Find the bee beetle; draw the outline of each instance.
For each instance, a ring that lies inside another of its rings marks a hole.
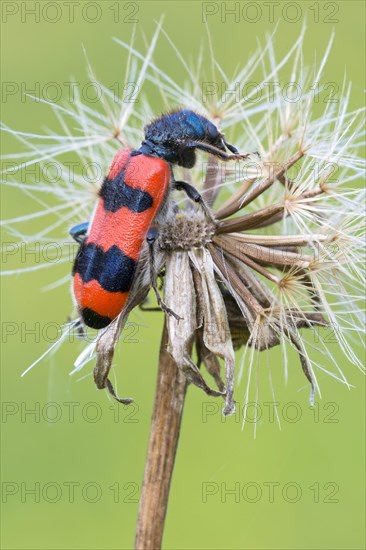
[[[134,277],[144,242],[147,238],[152,262],[153,244],[157,237],[157,230],[152,224],[166,200],[171,189],[183,190],[189,198],[201,205],[207,216],[212,217],[210,210],[197,190],[187,182],[174,180],[172,167],[176,165],[191,169],[196,163],[196,150],[200,150],[215,156],[224,161],[248,157],[240,154],[237,149],[226,141],[224,136],[211,121],[190,110],[179,110],[160,116],[144,128],[145,138],[138,150],[125,149],[117,153],[99,192],[99,199],[91,222],[77,225],[70,230],[70,234],[80,245],[73,267],[73,290],[79,312],[85,325],[97,329],[107,327],[121,312],[126,302]],[[166,307],[159,296],[154,279],[152,283],[160,306],[166,311],[179,319],[177,315]]]

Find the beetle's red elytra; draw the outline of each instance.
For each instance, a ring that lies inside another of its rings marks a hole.
[[[143,155],[131,156],[131,150],[121,150],[114,158],[109,173],[100,190],[98,203],[86,240],[82,242],[75,260],[73,272],[74,277],[73,288],[78,307],[85,324],[96,329],[104,328],[120,313],[126,302],[147,232],[164,200],[169,186],[170,172],[169,164],[161,159]]]

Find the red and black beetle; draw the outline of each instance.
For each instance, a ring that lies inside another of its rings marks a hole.
[[[246,157],[240,154],[236,148],[228,143],[213,123],[191,110],[179,110],[159,117],[144,128],[145,138],[138,150],[125,149],[117,153],[99,192],[99,200],[91,222],[80,224],[71,229],[70,234],[81,244],[73,268],[73,291],[82,320],[88,326],[98,329],[104,328],[119,315],[125,304],[132,284],[143,245],[154,220],[172,189],[183,189],[191,199],[201,204],[209,216],[209,211],[198,191],[188,183],[175,180],[172,169],[173,164],[192,169],[196,160],[196,148],[226,161]],[[157,233],[151,233],[148,240],[151,247]]]

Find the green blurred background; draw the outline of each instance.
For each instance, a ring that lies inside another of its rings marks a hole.
[[[135,312],[130,319],[141,324],[136,342],[122,342],[116,356],[116,375],[120,394],[134,396],[137,404],[133,410],[113,405],[104,393],[96,391],[91,377],[75,382],[91,370],[91,363],[77,377],[68,377],[74,359],[83,346],[79,343],[65,343],[54,357],[41,363],[26,378],[19,378],[24,369],[49,346],[41,332],[48,322],[63,323],[72,308],[68,284],[46,293],[42,288],[71,269],[67,263],[57,267],[2,280],[2,326],[21,325],[16,335],[3,335],[1,381],[3,406],[2,423],[2,547],[8,549],[77,549],[132,548],[153,401],[162,314]],[[194,388],[189,389],[167,518],[164,549],[360,549],[365,547],[364,516],[365,512],[364,377],[342,358],[341,362],[354,388],[351,392],[329,377],[320,376],[323,398],[311,412],[305,385],[296,356],[291,361],[289,383],[284,385],[281,352],[274,349],[272,356],[275,388],[283,430],[270,420],[266,403],[272,400],[268,386],[265,360],[261,374],[261,416],[255,439],[250,422],[242,433],[240,413],[224,421],[216,403]],[[87,3],[75,2],[75,21],[68,22],[66,2],[59,2],[63,17],[54,24],[27,14],[22,22],[22,4],[32,9],[34,2],[2,2],[2,81],[25,84],[31,89],[33,83],[68,82],[72,74],[78,82],[86,82],[85,63],[82,51],[83,44],[99,78],[107,84],[117,81],[126,60],[124,51],[111,40],[114,35],[128,42],[133,28],[127,17],[138,18],[137,30],[150,37],[161,14],[165,13],[164,28],[187,58],[196,56],[202,38],[206,36],[201,2],[102,2],[98,4],[102,14],[95,24],[82,19],[81,8]],[[208,2],[215,14],[208,18],[218,60],[229,74],[256,49],[256,40],[275,27],[269,16],[269,4],[275,5],[274,19],[280,23],[276,41],[278,56],[283,55],[297,37],[307,12],[308,31],[304,49],[305,60],[311,64],[315,50],[322,53],[333,28],[337,34],[325,77],[341,86],[345,69],[354,86],[350,107],[357,108],[363,100],[364,80],[364,36],[365,4],[361,1],[333,2],[299,2],[295,3],[301,16],[297,23],[286,22],[283,11],[289,3],[254,2],[262,8],[262,17],[255,23],[228,15],[225,22],[222,10],[225,3]],[[54,118],[46,107],[13,94],[2,103],[2,119],[13,128],[35,132],[54,125]],[[27,196],[9,188],[3,195],[3,218],[33,211],[36,205]],[[179,82],[186,75],[163,38],[158,45],[155,60]],[[20,145],[11,140],[2,146],[6,152],[20,151]],[[237,385],[236,398],[242,403],[246,387]],[[40,335],[25,334],[25,329],[40,328]],[[337,345],[330,343],[331,352],[338,355]],[[331,359],[323,358],[324,366],[330,366]],[[226,8],[231,9],[235,2],[226,2]],[[118,24],[113,19],[120,8]],[[36,495],[26,491],[36,488]],[[94,17],[92,6],[88,18]],[[249,2],[239,2],[241,8]]]

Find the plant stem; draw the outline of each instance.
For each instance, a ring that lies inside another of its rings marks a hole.
[[[158,377],[155,398],[144,476],[142,491],[139,508],[136,532],[135,545],[135,550],[159,550],[161,546],[170,487],[179,437],[187,384],[186,378],[180,371],[167,351],[168,331],[165,323],[160,347]]]

